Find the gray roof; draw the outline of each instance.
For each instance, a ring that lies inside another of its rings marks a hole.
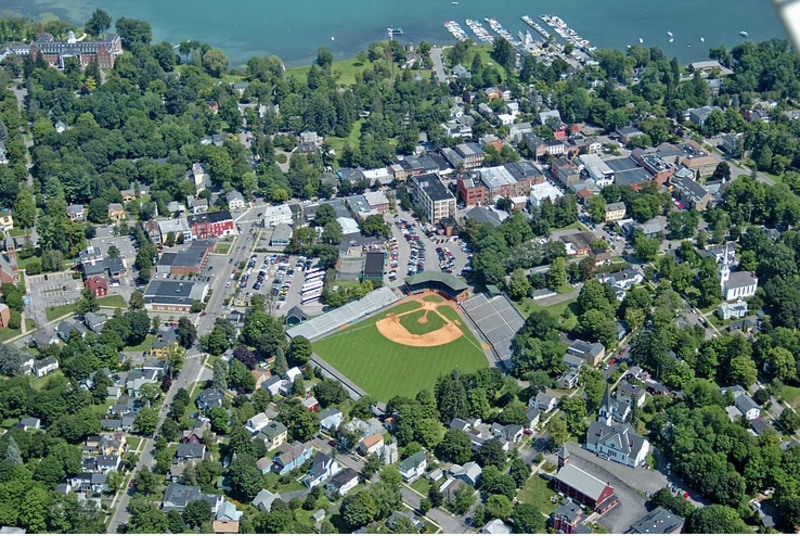
[[[631,524],[630,533],[635,534],[670,534],[679,530],[684,525],[684,519],[660,506],[637,521]]]
[[[625,454],[634,457],[644,447],[645,438],[635,433],[630,425],[626,424],[614,424],[610,426],[596,421],[592,421],[589,426],[586,440],[588,444],[600,444],[608,446]],[[616,448],[616,444],[620,444],[621,448]]]
[[[597,499],[605,489],[607,484],[596,477],[572,464],[567,464],[560,469],[555,478],[570,487],[593,499]]]
[[[760,407],[748,394],[742,394],[736,397],[735,404],[738,409],[744,413],[752,409],[760,409]]]

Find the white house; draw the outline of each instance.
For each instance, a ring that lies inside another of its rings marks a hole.
[[[59,368],[58,361],[54,358],[49,357],[39,360],[35,360],[33,364],[33,371],[39,378],[53,372]]]
[[[638,467],[643,464],[650,449],[650,444],[648,440],[634,432],[632,427],[627,424],[619,424],[615,423],[610,426],[593,420],[588,429],[585,447],[602,458],[633,467]]]
[[[539,393],[534,397],[529,398],[528,406],[531,408],[536,408],[541,411],[546,413],[555,409],[557,402],[557,398],[543,393]]]
[[[282,223],[291,223],[293,220],[292,209],[287,205],[280,205],[274,206],[267,207],[264,213],[264,225],[268,228],[273,228]]]
[[[327,493],[330,495],[336,494],[343,496],[358,485],[359,481],[358,475],[352,468],[345,468],[345,469],[336,474],[326,486]]]
[[[323,482],[337,473],[342,469],[340,464],[333,455],[318,451],[313,460],[311,468],[302,481],[309,488],[313,488],[322,484]]]
[[[734,401],[734,406],[749,420],[757,419],[760,415],[760,407],[748,394],[739,394]]]
[[[398,466],[398,470],[405,481],[410,483],[422,476],[427,466],[427,457],[425,451],[421,451],[400,462]]]
[[[302,371],[297,367],[293,367],[286,372],[286,377],[288,381],[293,383],[296,377],[297,377],[302,375]]]
[[[256,415],[255,415],[248,420],[245,427],[251,434],[256,434],[264,428],[270,424],[270,420],[264,412],[262,412]]]

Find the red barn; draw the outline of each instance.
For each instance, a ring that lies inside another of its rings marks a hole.
[[[191,228],[194,240],[202,240],[235,234],[235,226],[230,212],[226,210],[215,212],[193,215],[188,217],[188,222]]]
[[[610,484],[602,481],[593,475],[567,462],[558,472],[555,477],[556,489],[571,498],[591,508],[601,514],[618,504],[618,499],[614,494],[614,489]]]
[[[105,279],[101,276],[94,276],[86,279],[85,283],[86,287],[90,288],[95,296],[96,297],[102,297],[108,295],[108,284]]]

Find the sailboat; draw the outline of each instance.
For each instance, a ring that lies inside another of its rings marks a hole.
[[[700,40],[702,42],[704,42],[704,37],[701,37]]]
[[[674,38],[670,38],[669,41],[669,43],[672,43],[674,40]]]
[[[640,37],[639,39],[639,43],[641,44],[645,41],[642,40],[644,39]]]
[[[669,35],[667,36],[673,37],[673,35],[671,31],[669,29],[667,33]]]

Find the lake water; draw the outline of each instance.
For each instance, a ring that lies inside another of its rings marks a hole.
[[[469,33],[464,19],[496,18],[514,35],[530,28],[519,19],[524,14],[538,19],[541,13],[556,14],[595,46],[623,49],[643,38],[645,46],[659,46],[669,57],[676,56],[682,63],[706,59],[709,48],[724,43],[730,48],[743,40],[738,33],[744,29],[754,41],[787,36],[769,0],[586,0],[500,0],[493,2],[478,0],[460,0],[457,6],[449,0],[302,0],[296,1],[252,0],[77,0],[0,0],[0,10],[14,11],[34,18],[41,12],[52,12],[73,23],[82,24],[97,7],[104,9],[115,19],[121,16],[147,20],[153,25],[154,40],[175,43],[188,39],[197,39],[223,49],[231,59],[231,66],[242,65],[249,57],[270,54],[278,55],[288,66],[312,62],[318,46],[327,45],[338,59],[353,57],[371,42],[387,38],[387,26],[401,26],[404,31],[401,42],[426,40],[434,44],[452,44],[456,42],[443,26],[445,20],[456,20]],[[674,34],[674,43],[669,43],[668,30]]]

